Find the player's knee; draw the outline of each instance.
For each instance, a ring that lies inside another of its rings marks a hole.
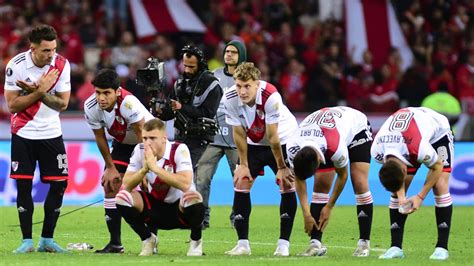
[[[67,180],[62,180],[64,181],[56,181],[50,182],[50,191],[57,194],[63,195],[66,189],[68,184]]]
[[[204,218],[204,214],[205,208],[202,202],[201,202],[188,206],[183,209],[183,214],[188,224],[192,227],[198,226],[203,222]]]
[[[117,193],[115,197],[116,205],[118,206],[133,207],[134,205],[134,201],[133,197],[131,193],[125,190],[121,190],[121,191]]]
[[[237,181],[234,186],[235,190],[238,190],[243,191],[250,190],[252,186],[252,184],[249,178],[245,177],[238,180]]]

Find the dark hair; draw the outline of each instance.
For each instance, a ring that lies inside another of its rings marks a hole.
[[[305,146],[297,152],[293,160],[294,172],[296,177],[301,180],[305,180],[313,175],[316,171],[319,166],[319,156],[315,149],[309,146]]]
[[[399,190],[403,184],[404,178],[405,176],[402,167],[399,162],[395,160],[391,160],[389,159],[384,163],[379,172],[379,178],[382,184],[385,188],[386,190],[391,192],[395,192]]]
[[[207,63],[204,57],[204,52],[196,46],[191,44],[188,44],[183,47],[181,51],[182,55],[187,57],[188,58],[192,58],[190,57],[194,56],[196,57],[198,62],[198,66],[199,70],[207,69]]]
[[[32,29],[29,35],[29,40],[30,42],[35,44],[39,44],[44,40],[48,41],[52,41],[57,39],[57,34],[54,28],[48,25],[41,25]]]
[[[101,70],[100,70],[92,81],[91,83],[96,87],[103,89],[110,88],[117,90],[120,86],[120,80],[118,75],[114,70],[110,69],[103,69]]]
[[[148,121],[144,123],[143,130],[147,131],[151,131],[157,129],[162,131],[166,131],[166,124],[161,120],[157,118],[149,120]]]

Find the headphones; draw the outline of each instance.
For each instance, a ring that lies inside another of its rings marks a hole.
[[[187,45],[185,45],[181,50],[181,55],[183,56],[184,54],[193,55],[197,57],[198,61],[198,70],[203,70],[207,69],[207,63],[204,58],[204,54],[203,51],[196,46],[189,44]]]

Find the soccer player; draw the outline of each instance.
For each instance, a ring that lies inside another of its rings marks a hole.
[[[238,154],[233,140],[232,127],[225,122],[225,116],[223,102],[223,97],[217,110],[217,119],[220,129],[214,140],[206,149],[198,163],[196,178],[196,182],[197,190],[203,195],[203,203],[205,207],[205,212],[203,228],[208,228],[210,224],[210,217],[209,198],[211,186],[211,182],[220,161],[225,154],[232,176],[238,160]],[[227,43],[224,49],[224,58],[225,66],[215,70],[214,75],[219,81],[220,86],[224,93],[235,83],[233,77],[235,70],[239,64],[246,61],[247,55],[245,45],[239,41],[234,40]],[[233,214],[230,215],[232,225],[233,223]]]
[[[430,109],[422,107],[407,107],[399,110],[390,116],[381,127],[375,138],[371,151],[371,155],[375,160],[383,165],[379,172],[379,177],[383,186],[392,193],[389,206],[390,214],[391,246],[380,258],[384,259],[403,258],[402,242],[405,223],[408,214],[416,211],[432,188],[435,198],[435,212],[438,234],[438,240],[430,259],[439,260],[448,260],[448,242],[453,208],[448,186],[454,152],[453,151],[453,139],[448,118]],[[425,165],[429,170],[422,188],[416,195],[406,199],[406,192],[421,164]]]
[[[67,108],[70,96],[70,65],[67,59],[56,53],[57,43],[57,33],[53,27],[45,25],[41,25],[32,29],[29,35],[30,49],[15,56],[7,63],[5,82],[5,96],[9,110],[12,114],[11,127],[12,138],[11,143],[11,167],[10,178],[15,179],[17,187],[17,205],[23,240],[22,244],[13,252],[18,253],[34,252],[34,244],[32,238],[32,219],[34,208],[32,196],[32,182],[37,161],[39,166],[41,181],[50,185],[44,205],[44,219],[42,231],[37,250],[41,252],[66,252],[52,239],[59,216],[65,190],[67,186],[68,172],[67,158],[62,135],[59,113]]]
[[[297,128],[296,119],[282,102],[281,96],[273,85],[260,79],[260,71],[251,61],[238,66],[234,74],[235,84],[225,94],[224,104],[226,115],[226,122],[233,127],[234,140],[239,154],[239,165],[234,172],[234,200],[233,207],[235,226],[239,239],[237,245],[231,250],[225,253],[229,255],[250,255],[251,251],[248,238],[249,224],[249,219],[251,211],[250,192],[255,178],[263,172],[264,166],[269,166],[276,175],[276,181],[280,188],[281,197],[280,208],[280,235],[274,256],[289,256],[290,237],[297,207],[293,176],[285,161],[286,157],[286,150],[285,145]]]
[[[136,146],[123,180],[124,189],[116,195],[116,201],[117,207],[124,218],[131,227],[140,237],[142,241],[142,248],[140,256],[149,256],[157,252],[157,237],[152,230],[161,229],[167,230],[178,228],[183,229],[200,228],[204,217],[204,208],[201,195],[195,189],[193,181],[193,170],[190,152],[187,146],[181,143],[168,141],[164,122],[158,119],[154,119],[146,122],[143,128],[143,143]],[[202,256],[202,249],[201,230],[192,230],[190,245],[187,256]],[[151,187],[151,192],[132,190],[145,179]]]
[[[300,255],[309,256],[323,256],[328,250],[321,242],[323,232],[328,223],[333,208],[346,183],[348,174],[349,167],[356,201],[359,230],[359,238],[356,250],[353,255],[357,257],[365,257],[370,255],[370,237],[373,208],[373,200],[368,184],[368,175],[370,163],[370,149],[372,142],[372,135],[371,128],[366,116],[357,110],[347,107],[331,107],[321,109],[307,116],[301,123],[295,137],[287,145],[287,153],[295,174],[296,189],[299,197],[304,219],[305,231],[311,238],[309,247]],[[314,175],[315,177],[311,205],[308,205],[306,179]],[[337,177],[331,197],[329,194],[336,172]]]
[[[120,86],[120,80],[116,72],[110,69],[102,69],[92,81],[95,91],[84,103],[85,118],[94,134],[97,145],[105,162],[105,169],[102,178],[102,184],[105,196],[104,202],[105,214],[105,219],[110,235],[110,241],[104,248],[96,251],[96,253],[123,253],[124,249],[121,243],[121,217],[115,205],[115,197],[122,184],[122,177],[126,170],[130,158],[135,145],[142,142],[142,129],[144,122],[154,118],[137,98]],[[105,129],[113,138],[112,145],[112,149],[109,148],[105,133]]]

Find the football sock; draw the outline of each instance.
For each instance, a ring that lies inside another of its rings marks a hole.
[[[144,220],[140,214],[139,211],[132,207],[125,206],[117,204],[117,209],[126,222],[130,225],[133,230],[138,234],[142,241],[150,237],[151,233],[144,221]]]
[[[23,239],[32,239],[32,218],[34,210],[34,206],[32,196],[31,194],[32,190],[32,180],[24,179],[16,179],[17,191],[17,207],[19,218]]]
[[[371,229],[373,213],[373,201],[372,196],[370,191],[365,193],[356,195],[357,213],[359,228],[359,239],[370,240]]]
[[[399,212],[398,207],[396,209],[392,208],[389,209],[390,215],[390,220],[391,242],[391,246],[395,246],[400,248],[401,250],[402,248],[403,236],[404,230],[404,226],[408,215],[402,214]]]
[[[105,219],[110,236],[110,243],[114,245],[121,245],[121,217],[120,213],[117,209],[116,206],[116,202],[115,198],[105,198],[104,201],[105,215]]]
[[[317,224],[318,222],[322,208],[328,203],[311,203],[310,207],[311,215],[315,220]],[[311,239],[315,239],[320,241],[321,243],[322,235],[322,231],[318,230],[315,226],[311,232]]]
[[[297,208],[296,194],[293,190],[293,192],[285,193],[281,194],[280,211],[280,239],[288,240],[289,241],[291,234],[294,220]]]
[[[233,208],[235,215],[235,226],[239,239],[248,239],[249,225],[249,219],[251,211],[251,204],[250,193],[246,193],[234,191],[234,199]]]
[[[45,238],[53,238],[54,231],[60,214],[60,209],[62,204],[64,193],[67,187],[67,181],[53,181],[49,183],[50,187],[46,198],[44,204],[44,216],[45,214],[41,236]]]
[[[450,193],[439,196],[435,196],[435,211],[437,227],[438,234],[438,238],[437,242],[436,247],[441,247],[448,250],[448,242],[450,231],[452,214],[453,210],[452,201]]]

